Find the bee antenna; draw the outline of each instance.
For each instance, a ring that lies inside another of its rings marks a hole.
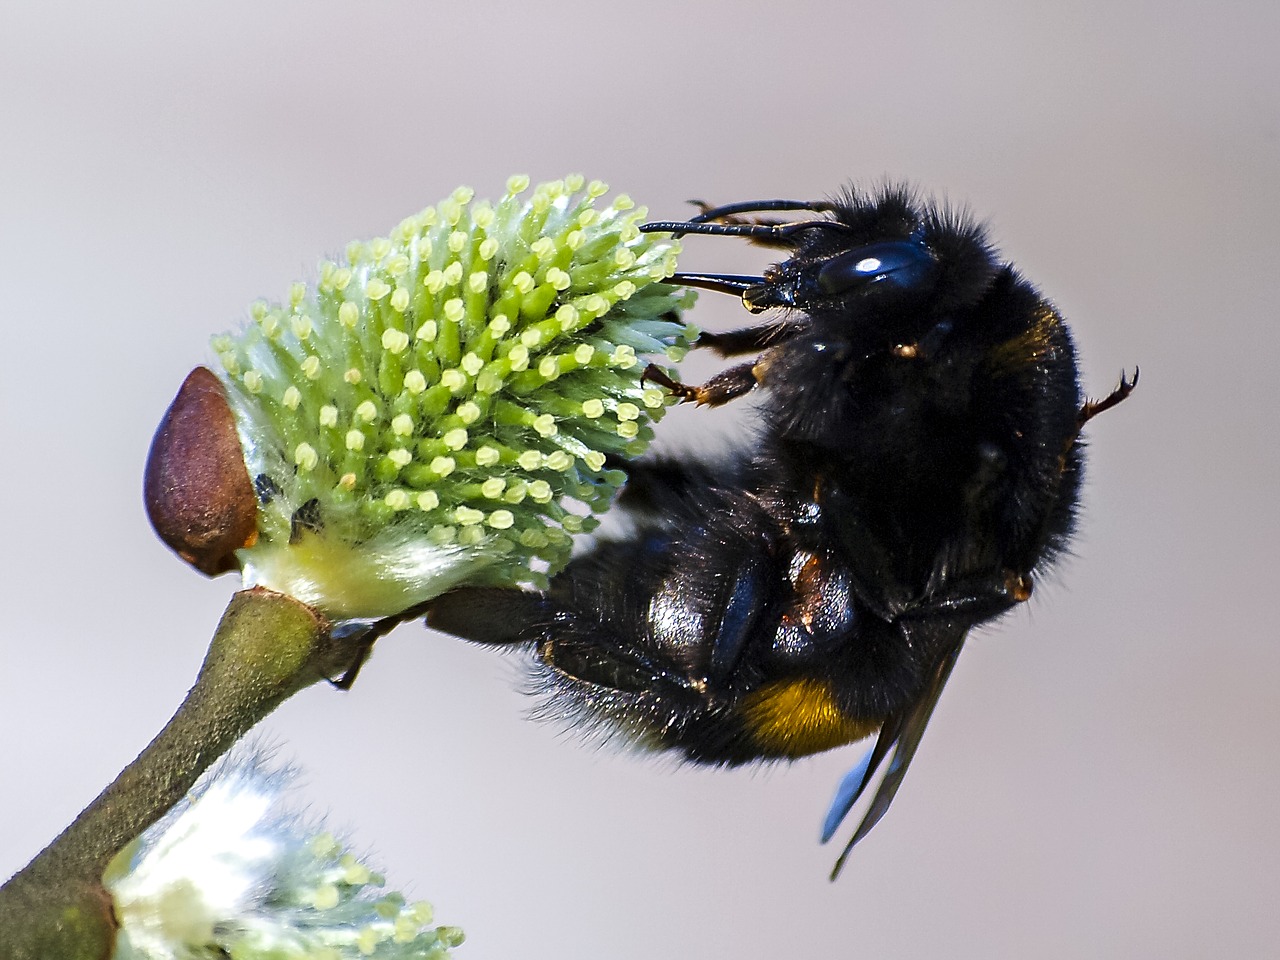
[[[677,238],[687,234],[722,236],[739,236],[764,240],[778,240],[787,238],[803,230],[819,228],[848,232],[849,226],[838,221],[819,219],[773,224],[714,223],[696,219],[688,221],[657,221],[639,225],[640,232],[661,232],[670,233]]]
[[[691,203],[700,208],[701,212],[698,216],[691,218],[691,222],[700,223],[748,213],[787,211],[830,212],[836,208],[834,204],[828,201],[804,201],[775,199],[760,201],[747,201],[713,207],[700,200],[692,200]]]
[[[666,279],[664,283],[692,287],[741,296],[750,288],[764,283],[764,278],[757,276],[676,273]]]

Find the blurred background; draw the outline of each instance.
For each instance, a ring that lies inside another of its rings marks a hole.
[[[390,882],[436,902],[439,919],[466,928],[468,960],[557,957],[1238,957],[1270,955],[1280,937],[1280,777],[1275,610],[1280,327],[1280,7],[1271,2],[887,3],[828,2],[608,4],[554,0],[543,3],[6,3],[0,42],[0,230],[6,495],[0,725],[0,877],[21,867],[150,740],[182,697],[235,582],[201,579],[154,541],[141,509],[140,474],[153,429],[190,366],[209,361],[208,336],[240,324],[255,297],[279,298],[349,240],[377,235],[463,182],[495,196],[515,171],[545,180],[578,170],[630,193],[661,218],[689,213],[683,201],[825,196],[849,180],[907,179],[985,216],[1004,252],[1057,301],[1074,327],[1088,391],[1105,395],[1123,368],[1141,364],[1142,384],[1128,404],[1090,425],[1089,482],[1076,554],[1024,609],[970,641],[894,808],[833,885],[826,878],[836,851],[815,841],[832,790],[861,747],[773,769],[714,772],[580,746],[570,734],[526,720],[517,662],[410,625],[387,637],[349,695],[317,686],[294,699],[261,727],[304,772],[302,796],[384,865]],[[730,241],[690,238],[683,267],[747,273],[766,255]],[[674,444],[733,426],[733,414],[679,411],[662,430]],[[724,328],[746,319],[732,299],[706,296],[695,319]]]

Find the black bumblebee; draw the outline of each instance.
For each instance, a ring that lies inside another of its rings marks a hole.
[[[547,714],[598,725],[652,748],[677,750],[693,762],[724,765],[800,757],[880,733],[874,748],[834,811],[828,835],[892,754],[871,806],[833,871],[889,807],[969,630],[1030,598],[1034,579],[1064,551],[1072,532],[1082,472],[1081,429],[1090,418],[1127,397],[1137,375],[1100,402],[1083,401],[1070,331],[1054,307],[992,249],[980,224],[892,186],[821,202],[767,201],[708,208],[690,221],[649,223],[645,230],[741,237],[786,250],[787,258],[757,277],[682,273],[670,281],[735,294],[754,313],[776,308],[773,320],[697,341],[724,356],[756,354],[699,386],[685,385],[650,367],[645,376],[696,403],[718,405],[758,387],[766,392],[755,437],[718,462],[660,459],[626,464],[630,477],[618,504],[632,523],[626,537],[600,541],[555,577],[546,592],[465,587],[436,600],[427,615],[430,625],[480,643],[533,647]],[[758,217],[769,211],[797,211],[790,221]]]

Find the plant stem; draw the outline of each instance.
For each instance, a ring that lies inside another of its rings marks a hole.
[[[57,838],[0,889],[0,960],[105,960],[114,950],[116,924],[101,877],[111,858],[186,795],[199,776],[249,730],[293,694],[323,678],[341,673],[351,658],[350,648],[331,638],[328,623],[312,609],[284,595],[260,589],[237,592],[224,613],[194,685],[168,724],[129,766]]]

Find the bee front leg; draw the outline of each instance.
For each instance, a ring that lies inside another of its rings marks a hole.
[[[670,390],[684,402],[694,401],[699,405],[719,406],[748,393],[758,384],[757,373],[757,361],[735,366],[721,372],[700,386],[690,386],[673,379],[654,364],[650,364],[642,374],[641,382],[652,381]]]

